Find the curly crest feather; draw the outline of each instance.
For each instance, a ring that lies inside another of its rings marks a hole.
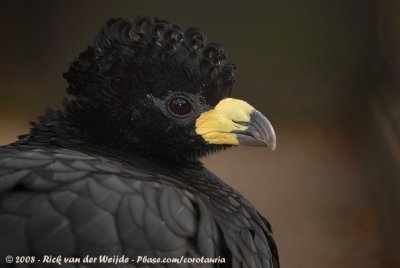
[[[131,20],[118,18],[109,20],[99,31],[92,45],[78,56],[64,75],[70,85],[67,90],[69,94],[79,97],[92,95],[92,91],[112,85],[137,84],[136,90],[151,90],[145,87],[145,82],[142,78],[149,76],[153,79],[151,69],[163,71],[163,76],[158,79],[167,80],[177,76],[188,81],[188,85],[202,87],[202,93],[211,103],[215,103],[222,98],[230,95],[234,79],[234,74],[237,68],[235,64],[226,63],[226,55],[222,47],[215,43],[206,43],[207,37],[200,29],[192,27],[183,32],[179,26],[157,18],[148,16],[140,16]]]

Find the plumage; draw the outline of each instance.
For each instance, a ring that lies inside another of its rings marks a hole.
[[[236,65],[227,63],[222,47],[212,43],[207,45],[205,34],[197,28],[189,28],[185,33],[176,25],[151,17],[139,17],[133,20],[112,19],[100,30],[91,46],[74,61],[65,76],[69,84],[68,92],[75,99],[65,101],[63,111],[50,109],[33,125],[29,134],[21,136],[17,142],[0,148],[0,262],[8,255],[41,257],[45,255],[72,257],[125,255],[134,260],[139,256],[158,257],[224,257],[227,263],[213,264],[212,267],[279,267],[277,251],[269,224],[243,196],[209,171],[200,163],[199,158],[215,151],[227,148],[233,144],[209,144],[196,131],[196,119],[203,113],[212,109],[224,98],[229,96],[233,84]],[[174,98],[183,98],[186,116],[174,114],[168,107]],[[254,131],[238,132],[232,130],[231,137],[238,137],[238,143],[248,144],[249,139],[241,140],[239,134],[260,140]],[[178,267],[211,267],[207,264],[182,264]],[[248,105],[248,117],[251,121],[254,109]],[[147,265],[130,262],[127,267],[139,267]],[[275,146],[275,141],[263,140],[264,144]],[[174,265],[158,264],[154,267],[175,267]],[[86,264],[80,267],[96,267],[96,264]],[[40,262],[32,267],[43,267]],[[269,135],[273,134],[269,126]]]

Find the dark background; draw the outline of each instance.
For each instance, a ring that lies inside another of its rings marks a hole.
[[[111,17],[131,18],[140,15],[154,15],[179,24],[183,27],[198,26],[206,32],[209,40],[221,43],[225,48],[231,60],[240,65],[233,97],[245,99],[269,117],[275,127],[278,139],[277,150],[273,152],[263,148],[236,148],[204,160],[208,167],[242,192],[272,223],[280,253],[282,267],[297,268],[326,267],[400,267],[400,13],[400,2],[393,0],[376,1],[365,0],[197,1],[2,1],[0,7],[0,144],[6,144],[16,139],[16,135],[28,132],[28,121],[36,120],[46,106],[58,108],[65,94],[66,83],[61,76],[73,58],[89,44],[98,29]]]

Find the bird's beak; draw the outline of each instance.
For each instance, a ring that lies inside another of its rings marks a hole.
[[[241,100],[231,98],[227,98],[222,100],[216,105],[214,109],[204,112],[197,118],[195,131],[199,135],[207,142],[211,144],[241,145],[246,146],[267,146],[273,150],[276,148],[276,138],[274,130],[271,124],[267,118],[253,107],[246,102]]]

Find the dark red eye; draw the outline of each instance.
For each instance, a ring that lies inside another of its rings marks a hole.
[[[169,106],[170,111],[175,114],[181,116],[189,114],[192,110],[192,106],[190,102],[186,99],[182,97],[177,97],[175,98],[174,98],[170,101]]]

